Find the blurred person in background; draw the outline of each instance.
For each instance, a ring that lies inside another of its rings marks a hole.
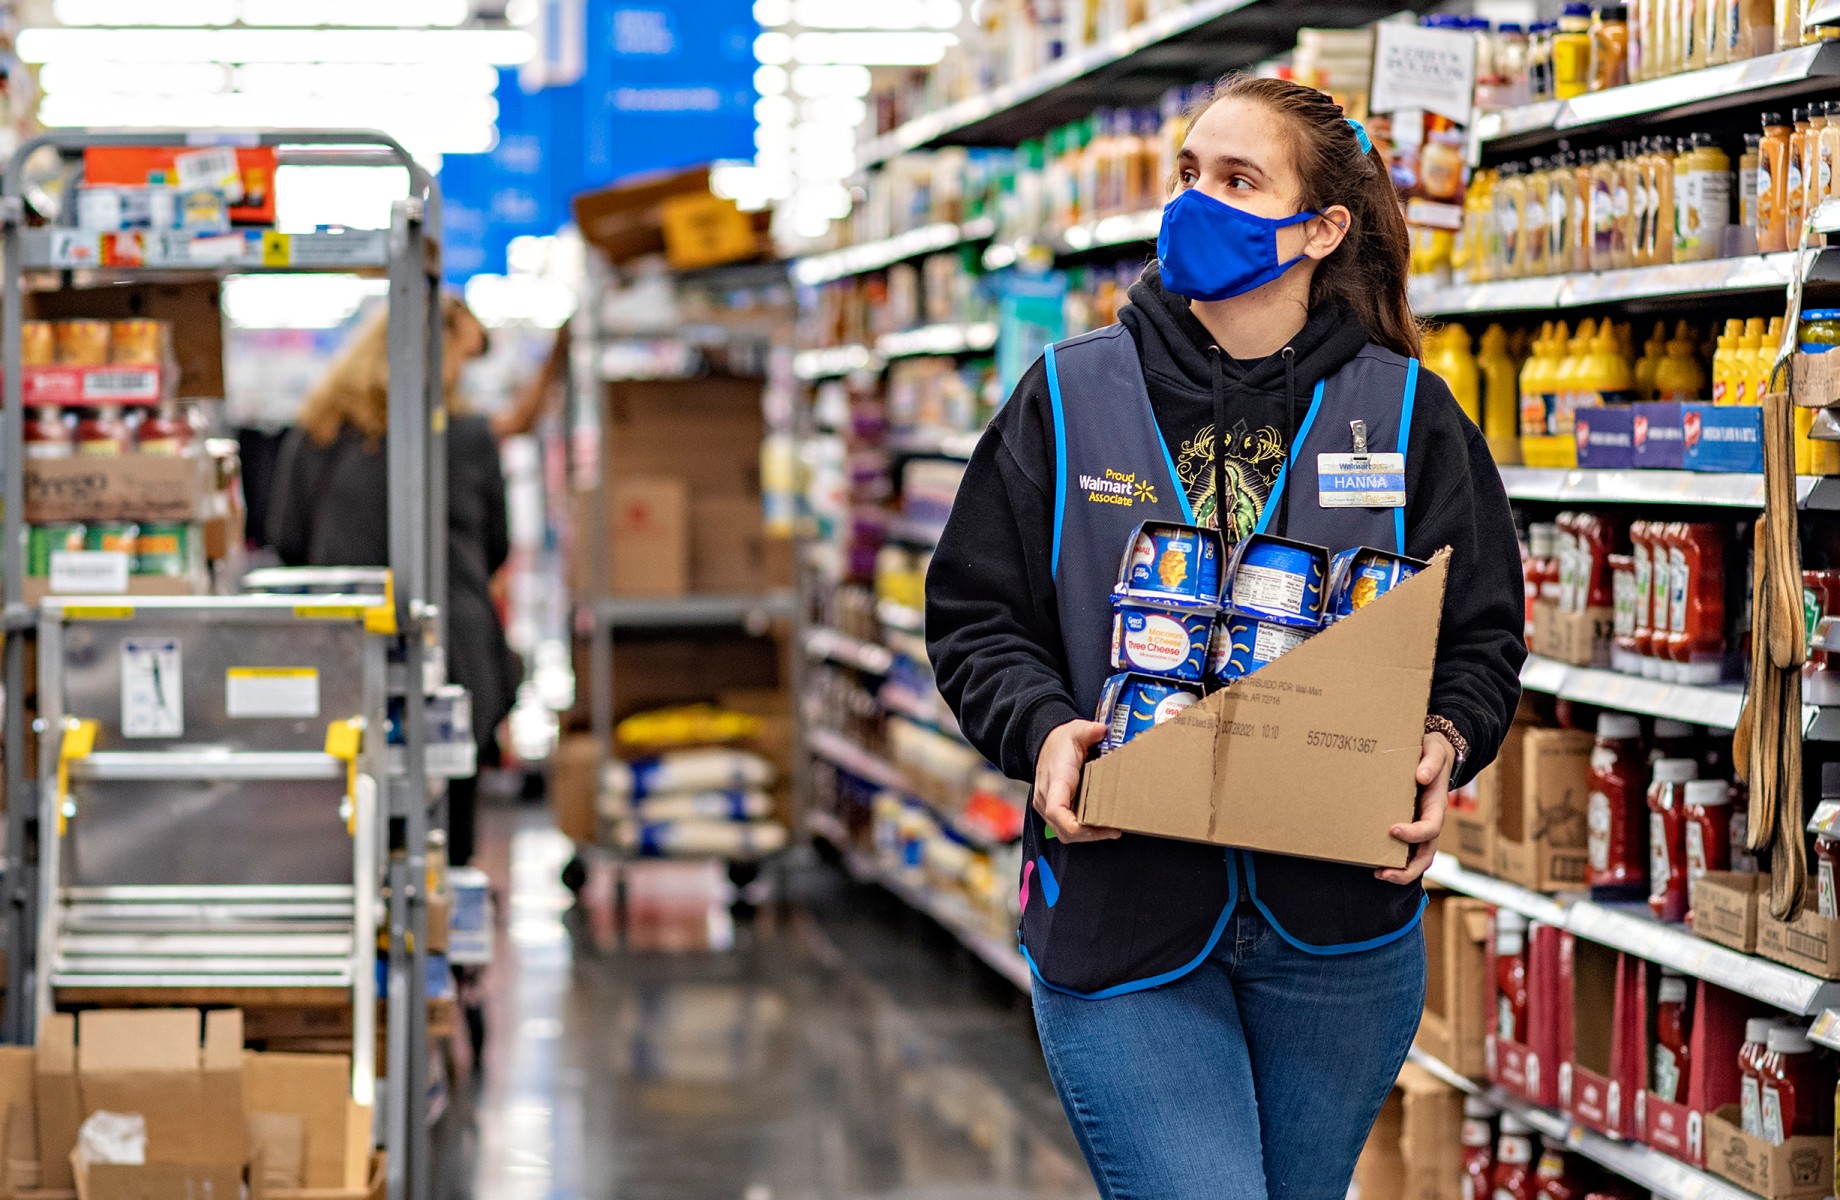
[[[388,409],[387,313],[379,313],[354,339],[307,398],[279,453],[266,534],[285,566],[385,566],[389,559],[387,471],[384,446]],[[510,555],[505,487],[494,429],[486,417],[470,412],[457,391],[464,366],[487,351],[485,327],[458,298],[443,296],[443,381],[447,398],[448,526],[448,594],[445,615],[448,677],[471,693],[473,731],[482,767],[498,763],[496,730],[511,708],[522,671],[507,642],[491,596],[491,580]],[[465,865],[473,857],[477,776],[449,781],[449,859]]]

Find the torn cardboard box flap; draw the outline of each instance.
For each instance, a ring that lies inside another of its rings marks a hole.
[[[1401,867],[1408,849],[1387,831],[1415,817],[1416,780],[1449,562],[1446,548],[1422,572],[1288,653],[1086,766],[1077,816],[1081,822],[1139,833],[1377,867]]]

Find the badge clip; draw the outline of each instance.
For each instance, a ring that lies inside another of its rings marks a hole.
[[[1353,453],[1360,457],[1366,457],[1368,453],[1367,427],[1364,421],[1359,419],[1349,421],[1353,445]]]

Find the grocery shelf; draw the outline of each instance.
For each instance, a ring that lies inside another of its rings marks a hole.
[[[1487,1099],[1495,1106],[1518,1117],[1536,1131],[1550,1145],[1560,1145],[1667,1200],[1757,1200],[1749,1192],[1643,1144],[1611,1139],[1579,1126],[1561,1112],[1529,1103],[1500,1089],[1464,1077],[1415,1046],[1408,1051],[1408,1060],[1452,1087]]]
[[[878,618],[885,628],[911,634],[924,634],[925,616],[922,610],[884,599],[876,605]]]
[[[1131,213],[1109,216],[1070,227],[1051,240],[1051,247],[1059,254],[1076,254],[1092,249],[1143,242],[1155,242],[1160,231],[1162,208],[1156,207]]]
[[[876,352],[885,359],[926,355],[947,355],[990,350],[996,343],[998,326],[993,322],[951,322],[923,326],[910,330],[880,336],[876,343]]]
[[[829,730],[812,729],[807,736],[808,748],[820,758],[876,786],[908,795],[913,795],[913,787],[899,770],[885,759],[863,748],[847,737]]]
[[[805,640],[805,651],[810,658],[836,663],[877,675],[886,674],[892,666],[893,656],[887,647],[848,635],[829,627],[814,627],[808,631]]]
[[[815,285],[847,277],[876,271],[901,261],[987,239],[995,233],[996,223],[994,217],[979,217],[961,223],[941,222],[918,227],[890,237],[800,259],[793,268],[793,278],[800,284]]]
[[[1736,728],[1745,693],[1741,685],[1691,685],[1666,682],[1604,669],[1575,666],[1530,653],[1521,671],[1522,688],[1568,700],[1643,715],[1670,718],[1722,729]]]
[[[801,351],[795,354],[793,360],[793,373],[796,378],[810,380],[847,375],[853,372],[879,369],[881,362],[873,350],[864,344],[848,345]]]
[[[953,431],[933,429],[922,429],[893,434],[887,439],[886,448],[891,453],[912,457],[917,456],[940,457],[969,460],[982,436],[982,431]]]
[[[1478,116],[1473,136],[1482,154],[1498,157],[1528,150],[1577,134],[1609,136],[1617,128],[1679,119],[1726,108],[1751,107],[1792,96],[1831,89],[1840,70],[1840,48],[1821,43],[1585,94],[1563,101],[1550,101]]]
[[[1702,473],[1679,470],[1603,470],[1501,466],[1500,471],[1508,496],[1515,500],[1575,503],[1687,504],[1724,507],[1761,508],[1763,504],[1763,475],[1755,474]],[[1797,504],[1810,506],[1817,493],[1833,492],[1836,500],[1840,500],[1840,488],[1823,486],[1823,476],[1797,477]]]
[[[927,522],[904,516],[897,516],[891,520],[886,535],[892,540],[919,546],[931,547],[936,546],[943,532],[943,523]]]
[[[1840,1050],[1840,1011],[1833,1008],[1826,1008],[1819,1013],[1813,1023],[1809,1033],[1811,1040],[1833,1049]]]
[[[132,230],[103,232],[51,227],[20,229],[21,268],[120,271],[155,270],[197,270],[239,272],[322,270],[333,271],[381,270],[388,265],[387,230],[341,230],[291,234],[264,228],[236,228],[228,233],[210,235],[179,231]]]
[[[1562,901],[1465,868],[1448,854],[1438,854],[1425,878],[1448,889],[1518,912],[1545,924],[1568,930],[1576,936],[1641,957],[1800,1016],[1840,1004],[1840,983],[1825,981],[1792,968],[1734,951],[1699,938],[1686,928],[1654,921],[1642,905],[1608,905],[1569,895]]]
[[[877,884],[941,925],[990,968],[1025,992],[1031,988],[1030,970],[1013,942],[990,935],[967,901],[906,878],[899,872],[883,868],[873,857],[855,848],[841,824],[827,812],[813,811],[808,814],[811,830],[836,848],[847,873],[860,882]]]
[[[1651,266],[1439,286],[1417,281],[1408,289],[1412,307],[1419,316],[1459,316],[1467,314],[1565,309],[1646,300],[1688,299],[1715,292],[1772,291],[1786,288],[1797,270],[1797,252],[1787,251]],[[1840,282],[1840,253],[1818,251],[1805,256],[1804,277],[1807,282]]]
[[[792,591],[780,591],[757,595],[731,595],[707,594],[662,598],[611,598],[600,601],[594,607],[595,618],[609,626],[634,628],[668,628],[694,626],[751,625],[793,615],[796,605]]]

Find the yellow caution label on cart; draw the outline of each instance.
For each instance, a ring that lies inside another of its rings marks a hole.
[[[362,606],[340,605],[338,606],[297,606],[294,610],[295,616],[303,619],[358,620],[366,618],[368,609]]]
[[[275,230],[267,230],[262,233],[261,251],[262,265],[269,267],[283,267],[292,265],[291,235]]]
[[[135,614],[135,609],[130,606],[111,606],[73,605],[63,609],[66,619],[77,620],[120,620],[131,619]]]

